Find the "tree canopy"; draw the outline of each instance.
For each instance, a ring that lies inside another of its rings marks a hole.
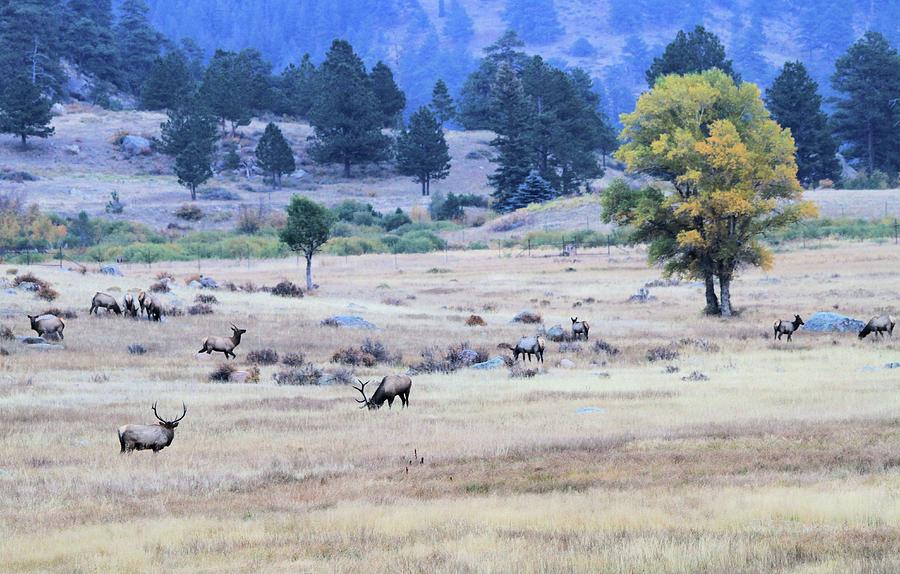
[[[690,32],[679,31],[673,41],[667,45],[662,55],[654,59],[646,74],[647,85],[653,86],[657,79],[668,74],[683,74],[694,73],[716,68],[731,76],[733,80],[739,81],[740,77],[733,69],[732,61],[726,58],[725,48],[717,36],[703,27],[698,25]]]
[[[409,127],[402,132],[397,142],[397,157],[398,169],[402,174],[412,176],[422,185],[422,196],[430,195],[430,181],[443,179],[449,174],[450,166],[449,148],[446,141],[440,124],[429,108],[423,106],[411,117]]]
[[[278,126],[270,122],[267,126],[263,135],[259,142],[255,151],[260,167],[271,176],[273,187],[280,187],[282,175],[295,172],[296,166],[291,148]]]
[[[313,257],[329,239],[334,221],[334,214],[328,208],[305,197],[294,195],[287,207],[287,223],[280,233],[280,238],[291,250],[303,254],[306,260],[306,281],[308,290],[313,289],[311,266]]]

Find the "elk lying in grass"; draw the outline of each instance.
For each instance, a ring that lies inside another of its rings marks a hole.
[[[409,401],[409,394],[411,389],[412,381],[410,377],[405,375],[390,375],[383,378],[380,384],[370,398],[365,396],[364,388],[370,381],[364,383],[358,379],[360,387],[352,387],[362,394],[364,400],[356,400],[363,405],[359,408],[367,408],[371,410],[379,409],[386,400],[390,409],[395,398],[399,396],[403,407],[408,407]]]
[[[858,334],[859,340],[864,338],[871,333],[875,333],[876,337],[880,334],[883,339],[885,331],[892,336],[892,332],[895,325],[895,321],[893,317],[889,315],[873,316]]]
[[[582,335],[587,342],[590,326],[587,321],[578,321],[578,316],[575,317],[571,317],[572,325],[572,329],[573,339],[578,340]]]
[[[64,322],[57,316],[50,314],[45,314],[37,316],[27,315],[31,323],[31,329],[37,332],[40,337],[46,338],[51,337],[63,340],[64,336],[63,332],[65,328]]]
[[[126,313],[133,317],[137,317],[138,313],[138,307],[133,294],[129,292],[126,292],[123,299],[123,307]]]
[[[139,295],[139,301],[142,312],[146,312],[149,320],[161,321],[162,311],[162,306],[160,302],[152,296],[142,291]]]
[[[215,351],[223,353],[227,359],[237,357],[232,350],[240,344],[241,337],[246,331],[231,324],[231,328],[233,332],[232,337],[221,337],[211,336],[204,339],[202,348],[197,352],[210,354]]]
[[[120,316],[122,312],[118,303],[114,297],[108,294],[100,292],[97,292],[92,299],[92,301],[89,314],[99,313],[99,308],[103,308],[107,310],[107,312],[111,311]]]
[[[160,417],[157,412],[157,402],[153,403],[152,409],[156,417],[160,422],[155,425],[124,425],[118,428],[118,434],[122,453],[130,452],[134,450],[151,450],[155,453],[170,445],[174,437],[174,430],[186,414],[186,407],[183,402],[183,414],[172,421],[168,421]]]
[[[792,341],[792,334],[799,329],[799,327],[805,324],[801,317],[796,314],[793,320],[783,319],[776,320],[773,325],[774,331],[774,339],[780,340],[785,333],[788,337],[787,341]]]
[[[498,346],[501,348],[506,348],[512,351],[514,356],[516,362],[521,354],[524,363],[526,355],[530,363],[532,356],[536,356],[538,361],[543,363],[543,355],[545,347],[545,339],[541,336],[530,336],[528,337],[522,337],[516,345],[502,344]]]

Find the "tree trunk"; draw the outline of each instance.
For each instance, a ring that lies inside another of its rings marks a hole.
[[[191,185],[190,187],[191,195],[191,200],[194,201],[196,200],[196,187],[195,185]]]
[[[27,143],[26,138],[27,138],[26,134],[20,134],[21,142],[23,148],[27,148]]]
[[[868,174],[870,178],[874,172],[875,166],[873,134],[873,129],[871,125],[871,119],[867,125],[867,144],[868,166]]]
[[[424,178],[421,180],[422,194],[423,197],[427,195],[426,181]]]
[[[715,289],[714,277],[709,273],[705,278],[706,304],[705,313],[708,315],[720,315],[720,310],[719,301]]]
[[[312,270],[311,266],[312,256],[307,254],[306,259],[306,278],[307,290],[310,291],[313,289],[312,276]]]
[[[344,163],[344,175],[346,178],[350,178],[351,174],[351,164],[349,160],[345,160]]]
[[[729,317],[733,315],[733,311],[730,299],[730,289],[731,277],[727,274],[722,274],[719,276],[720,288],[721,316]]]
[[[426,176],[426,196],[430,196],[430,176]]]

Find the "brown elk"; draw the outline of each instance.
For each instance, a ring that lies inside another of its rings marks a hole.
[[[500,348],[505,348],[511,350],[514,356],[516,362],[521,354],[524,363],[526,356],[531,363],[532,356],[536,356],[538,361],[543,363],[543,355],[545,347],[545,339],[541,336],[530,336],[520,338],[519,342],[514,346],[505,343],[498,346]]]
[[[176,419],[168,421],[159,416],[157,412],[157,402],[153,403],[152,409],[159,423],[152,425],[124,425],[118,428],[118,434],[122,453],[130,452],[134,450],[151,450],[155,453],[172,444],[175,429],[186,414],[186,407],[183,402],[183,414]]]
[[[792,334],[798,330],[800,326],[805,324],[801,317],[795,313],[795,317],[793,320],[783,319],[776,320],[773,325],[774,331],[774,339],[780,340],[785,333],[788,337],[787,341],[792,341]]]
[[[366,397],[364,390],[365,387],[370,381],[363,383],[359,378],[360,387],[352,387],[362,394],[364,400],[356,400],[363,405],[359,408],[367,408],[371,410],[379,409],[386,400],[390,409],[395,398],[399,396],[401,400],[402,407],[408,407],[409,403],[409,394],[411,389],[412,381],[410,377],[405,375],[390,375],[384,377],[370,398]]]
[[[587,321],[578,321],[578,316],[575,317],[571,317],[572,327],[573,339],[579,339],[582,334],[587,342],[590,326]]]
[[[108,294],[100,292],[97,292],[92,299],[92,301],[89,314],[99,313],[99,308],[103,308],[107,310],[107,312],[111,311],[120,316],[122,312],[118,303],[114,297]]]
[[[132,317],[137,317],[138,313],[138,307],[133,294],[129,292],[126,292],[123,299],[123,305],[124,311]]]
[[[40,337],[52,336],[60,340],[64,340],[64,335],[65,323],[58,317],[51,314],[44,314],[36,316],[27,315],[30,320],[32,330],[36,331]]]
[[[139,302],[143,311],[146,311],[149,320],[154,321],[161,321],[161,316],[163,315],[162,306],[160,302],[152,296],[142,291],[139,295]]]
[[[875,333],[876,338],[879,334],[883,339],[885,331],[892,336],[892,332],[895,325],[895,321],[893,317],[889,315],[873,316],[858,334],[859,339],[864,339],[869,333]]]
[[[239,345],[241,341],[241,337],[246,331],[231,324],[231,328],[233,333],[231,337],[222,337],[210,336],[204,339],[202,347],[198,352],[210,354],[215,351],[223,353],[226,358],[232,358],[237,357],[232,350]]]

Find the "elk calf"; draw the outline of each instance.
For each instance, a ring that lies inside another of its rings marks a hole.
[[[105,308],[107,312],[112,311],[117,315],[121,315],[121,309],[115,298],[108,294],[100,292],[97,292],[92,299],[92,301],[89,314],[98,313],[98,308]]]
[[[514,358],[516,362],[521,354],[524,363],[526,356],[531,363],[532,356],[536,356],[538,361],[543,363],[543,355],[545,347],[545,341],[542,336],[522,337],[516,345],[502,344],[498,346],[501,348],[507,348],[513,352]]]
[[[895,325],[895,321],[893,317],[889,315],[873,316],[858,334],[859,339],[864,339],[869,333],[875,333],[876,338],[879,334],[883,339],[885,331],[892,336],[892,332]]]
[[[231,324],[231,328],[233,333],[231,337],[219,337],[211,336],[204,339],[202,347],[198,352],[210,354],[214,351],[223,353],[227,359],[237,357],[232,350],[241,343],[241,337],[246,331]]]
[[[150,295],[142,291],[139,296],[139,302],[142,310],[146,312],[149,320],[159,322],[163,313],[161,303],[156,299]]]
[[[121,454],[135,450],[151,450],[155,453],[170,445],[173,441],[175,429],[186,414],[186,407],[183,402],[183,414],[172,421],[168,421],[160,417],[157,413],[157,402],[153,403],[152,409],[156,417],[160,422],[155,425],[124,425],[118,428],[118,435],[121,447]]]
[[[63,331],[65,327],[64,322],[57,316],[50,314],[35,316],[27,315],[31,323],[31,329],[37,332],[40,337],[52,336],[60,340],[64,339]]]
[[[126,313],[133,317],[137,317],[138,313],[138,308],[133,294],[129,292],[126,292],[123,299],[123,307]]]
[[[360,387],[352,387],[362,394],[364,400],[356,400],[363,405],[359,408],[367,408],[371,410],[379,409],[386,400],[390,409],[395,398],[399,396],[401,400],[402,407],[408,407],[409,401],[409,394],[411,389],[412,381],[410,377],[405,375],[390,375],[383,378],[380,384],[370,398],[365,396],[364,388],[370,381],[364,383],[358,379]]]
[[[582,334],[586,342],[588,339],[588,335],[590,327],[587,321],[578,321],[578,316],[574,317],[571,317],[572,327],[573,339],[578,340]]]
[[[792,334],[799,329],[799,327],[805,324],[800,316],[795,314],[795,318],[793,320],[781,319],[775,321],[773,326],[774,330],[774,339],[780,340],[785,333],[788,337],[787,341],[792,341]]]

